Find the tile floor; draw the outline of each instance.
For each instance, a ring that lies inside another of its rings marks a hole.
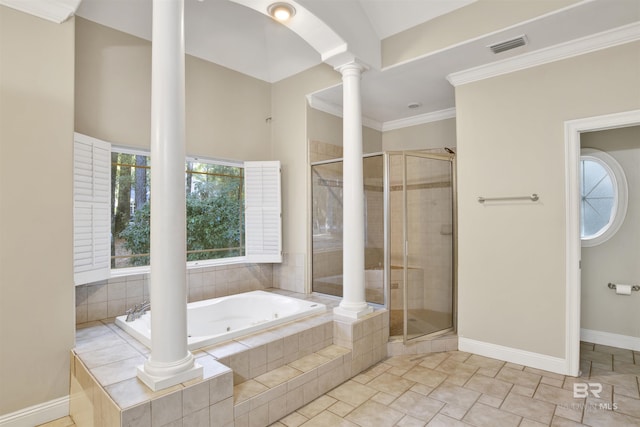
[[[640,353],[605,346],[582,343],[582,378],[573,378],[458,351],[425,355],[412,355],[392,357],[329,392],[315,401],[274,424],[278,427],[350,426],[475,426],[479,427],[522,426],[640,426]],[[573,383],[592,383],[588,398],[573,398]],[[602,384],[598,399],[591,392],[598,392]]]
[[[574,378],[458,351],[420,355],[409,355],[390,357],[275,423],[272,427],[317,427],[452,426],[498,427],[503,426],[531,427],[536,426],[580,426],[605,427],[640,426],[640,353],[606,346],[583,343],[581,349],[582,378]],[[44,425],[48,427],[73,427],[73,421],[67,417]],[[577,391],[589,395],[585,398],[573,398],[574,383],[592,384],[586,389],[578,384]]]

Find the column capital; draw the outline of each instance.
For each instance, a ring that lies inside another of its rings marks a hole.
[[[351,61],[334,67],[334,69],[342,74],[343,76],[348,75],[353,75],[357,73],[359,75],[371,68],[364,63],[356,59]]]

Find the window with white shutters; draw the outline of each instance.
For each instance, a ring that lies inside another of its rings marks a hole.
[[[109,278],[110,270],[110,217],[109,213],[110,195],[110,144],[81,134],[75,134],[74,141],[74,283],[79,285]]]
[[[222,189],[236,195],[238,206],[236,210],[227,208],[214,212],[209,220],[198,217],[190,222],[198,225],[205,221],[208,225],[224,222],[227,228],[223,234],[229,240],[231,231],[236,230],[239,236],[231,236],[237,240],[235,245],[225,240],[223,247],[197,247],[189,252],[194,259],[189,261],[190,265],[213,265],[231,262],[282,263],[281,222],[281,170],[279,161],[249,162],[235,166],[222,162],[203,163],[196,159],[187,159],[186,166],[187,193],[194,197],[205,193],[210,198],[217,199],[224,196]],[[113,226],[112,203],[116,204],[111,177],[113,161],[111,144],[80,134],[75,134],[74,153],[74,270],[75,284],[79,285],[109,278],[112,268],[118,268],[118,259],[124,257],[112,252],[112,234]],[[121,203],[132,202],[139,214],[129,217],[125,231],[133,227],[138,220],[144,220],[144,209],[139,207],[130,183]],[[244,183],[244,192],[242,185],[234,187],[234,191],[213,184],[225,179],[229,181]],[[144,268],[145,264],[126,265],[129,274]],[[143,167],[132,161],[122,165],[116,162],[116,166],[127,166],[131,169]],[[149,180],[140,190],[148,201]],[[146,158],[144,169],[153,170],[148,164],[150,160]],[[115,247],[128,248],[115,240]],[[138,157],[145,154],[135,152],[130,157]],[[197,231],[208,230],[212,227],[199,227]],[[129,180],[133,180],[134,173],[129,172]],[[148,256],[148,249],[139,256]],[[113,239],[124,237],[122,232]],[[131,259],[138,252],[127,255]],[[115,149],[117,153],[127,149]],[[117,185],[118,172],[114,177]],[[244,215],[244,229],[241,223]]]

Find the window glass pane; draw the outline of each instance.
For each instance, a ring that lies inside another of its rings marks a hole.
[[[118,268],[149,265],[149,193],[150,189],[149,156],[112,152],[111,218],[111,253],[112,257],[111,268]]]
[[[582,175],[583,183],[583,195],[590,193],[600,182],[608,176],[606,170],[598,163],[594,161],[590,160],[583,160],[581,161],[583,171]]]
[[[212,163],[190,161],[185,164],[186,170],[185,179],[187,223],[187,261],[204,260],[240,256],[244,256],[244,213],[243,168]],[[144,266],[149,265],[150,235],[150,156],[112,152],[111,225],[112,242],[111,246],[111,268],[117,268]]]
[[[613,199],[613,184],[610,176],[606,175],[594,186],[588,194],[588,197],[591,199],[604,198]]]
[[[609,225],[611,212],[613,204],[612,200],[591,200],[583,202],[582,208],[584,220],[582,237],[587,237],[595,235]],[[603,213],[608,215],[603,215]]]
[[[586,238],[597,235],[609,226],[612,220],[612,213],[614,208],[615,196],[615,192],[613,180],[608,171],[597,161],[586,159],[581,159],[581,175],[582,179],[581,198],[581,214],[582,218],[581,237]]]
[[[243,237],[244,233],[243,190],[243,169],[239,167],[196,162],[187,162],[186,186],[187,196],[187,260],[192,261],[240,256],[244,255]]]

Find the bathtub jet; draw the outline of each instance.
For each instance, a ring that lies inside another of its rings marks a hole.
[[[319,303],[290,297],[263,291],[252,291],[223,297],[195,302],[187,304],[187,312],[188,350],[194,350],[249,334],[281,324],[326,311],[326,305]],[[152,311],[148,311],[132,321],[127,321],[127,315],[118,316],[115,321],[116,325],[147,347],[151,348],[151,321]]]

